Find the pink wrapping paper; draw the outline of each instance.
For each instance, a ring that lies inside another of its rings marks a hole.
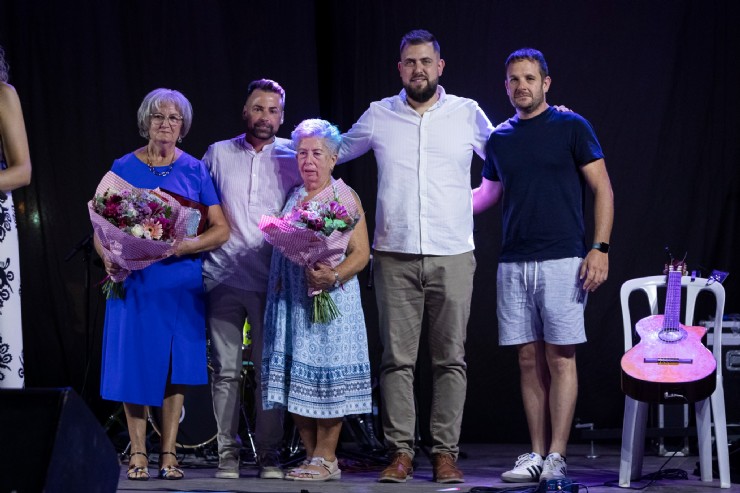
[[[171,243],[163,241],[135,237],[123,231],[95,212],[92,200],[88,202],[88,210],[95,234],[99,240],[104,251],[104,255],[112,262],[122,267],[121,271],[110,279],[116,282],[122,282],[132,271],[142,269],[173,254],[176,246],[186,236],[187,214],[180,213],[187,209],[182,208],[176,199],[157,188],[155,193],[172,208],[172,219],[174,223],[175,241]],[[110,188],[119,190],[144,191],[150,190],[134,187],[110,170],[102,179],[96,190],[96,195],[103,194]]]
[[[277,249],[292,262],[306,267],[311,266],[318,262],[334,267],[340,263],[345,252],[352,233],[352,229],[341,232],[335,230],[329,237],[320,232],[297,226],[282,218],[263,215],[260,221],[259,226],[267,242]],[[325,203],[334,200],[336,196],[352,218],[359,219],[359,212],[352,190],[340,179],[333,182],[332,186],[328,187],[311,199],[311,202]]]

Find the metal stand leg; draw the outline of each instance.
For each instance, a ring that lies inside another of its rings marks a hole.
[[[595,452],[594,440],[592,438],[590,441],[590,453],[586,455],[586,458],[591,459],[595,459],[599,457]],[[577,429],[588,429],[592,432],[594,428],[594,423],[579,423],[574,426]]]
[[[257,452],[254,437],[254,431],[251,423],[254,415],[254,400],[255,384],[253,374],[249,373],[251,368],[253,373],[253,365],[251,361],[243,361],[241,374],[242,380],[242,388],[240,408],[241,415],[244,422],[245,430],[240,433],[240,436],[248,441],[251,449],[251,453],[255,461],[257,460]],[[242,440],[242,444],[245,442]]]

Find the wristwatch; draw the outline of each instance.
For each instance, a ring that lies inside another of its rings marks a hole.
[[[608,253],[609,251],[610,246],[608,243],[602,242],[597,242],[599,243],[595,243],[592,245],[592,249],[595,249],[603,253]]]
[[[335,270],[333,270],[335,281],[333,285],[334,288],[339,288],[341,285],[340,281],[340,277],[337,271]]]

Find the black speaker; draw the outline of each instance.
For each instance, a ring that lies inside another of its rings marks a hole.
[[[725,406],[728,425],[740,426],[740,348],[736,345],[726,347],[723,340],[722,354],[723,376],[723,383],[725,399]]]
[[[116,492],[121,467],[115,449],[90,410],[78,395],[70,388],[48,389],[0,390],[0,493],[75,492]]]

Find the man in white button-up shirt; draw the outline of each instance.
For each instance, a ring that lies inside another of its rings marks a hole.
[[[373,103],[343,138],[339,162],[346,162],[373,149],[378,167],[378,186],[376,224],[374,239],[375,282],[383,353],[380,372],[384,432],[387,443],[395,455],[392,463],[380,476],[381,482],[403,482],[411,477],[414,452],[415,412],[413,384],[423,316],[426,311],[429,324],[428,335],[434,385],[430,425],[433,444],[434,480],[444,483],[464,482],[463,475],[456,465],[459,437],[466,391],[465,342],[475,268],[470,167],[473,151],[482,157],[493,126],[475,101],[447,94],[437,82],[446,64],[440,56],[439,45],[431,33],[421,30],[403,36],[398,67],[403,85],[401,94]]]
[[[277,410],[263,411],[259,384],[262,348],[262,328],[270,261],[272,249],[257,226],[262,215],[276,215],[281,211],[287,192],[302,182],[293,151],[288,140],[274,137],[283,119],[285,92],[275,81],[260,79],[249,84],[243,114],[246,125],[246,134],[210,145],[203,159],[210,171],[220,197],[222,206],[232,231],[230,238],[223,246],[208,253],[202,266],[207,293],[207,321],[213,370],[212,389],[218,432],[219,466],[216,478],[239,478],[239,450],[238,433],[242,360],[242,330],[247,317],[251,326],[251,357],[257,381],[255,392],[257,458],[262,478],[283,478],[278,455],[283,435],[282,413]]]

